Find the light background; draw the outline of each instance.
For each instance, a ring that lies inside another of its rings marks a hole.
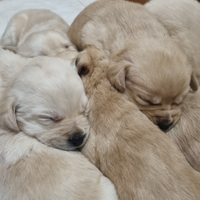
[[[58,14],[59,15],[70,25],[78,14],[83,10],[86,6],[95,1],[96,0],[0,0],[0,37],[1,37],[5,29],[8,22],[13,15],[18,12],[22,10],[29,9],[48,9]]]

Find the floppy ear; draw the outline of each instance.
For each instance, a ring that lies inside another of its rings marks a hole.
[[[6,50],[12,51],[12,52],[16,54],[17,52],[17,47],[11,46],[4,46],[3,49]]]
[[[5,129],[14,131],[15,132],[19,132],[19,128],[16,120],[15,111],[15,107],[14,102],[15,102],[14,98],[10,97],[7,98],[9,99],[4,99],[0,104],[0,127]]]
[[[193,70],[191,77],[190,84],[190,86],[194,92],[198,90],[199,85],[198,80],[196,76],[196,74]]]
[[[113,86],[118,90],[123,93],[125,91],[126,87],[126,75],[128,71],[130,64],[125,61],[121,61],[119,62],[115,62],[113,65],[113,62],[110,66],[109,64],[109,68],[107,74],[108,79]]]

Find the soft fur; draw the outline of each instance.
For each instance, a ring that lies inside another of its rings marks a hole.
[[[198,89],[198,83],[186,56],[172,40],[169,36],[165,28],[146,10],[144,6],[130,2],[122,1],[106,1],[102,0],[93,3],[86,8],[79,14],[70,27],[68,33],[71,40],[76,46],[80,50],[91,44],[105,51],[111,58],[109,66],[108,77],[110,81],[119,91],[124,92],[128,95],[129,99],[135,103],[144,114],[164,131],[168,130],[176,124],[181,114],[181,105],[188,92],[190,87],[195,91]]]
[[[153,0],[148,4],[146,5],[147,9],[152,12],[157,19],[165,26],[173,40],[182,48],[187,55],[192,66],[196,73],[199,81],[200,75],[200,45],[199,41],[200,33],[200,5],[197,1],[193,0],[170,0],[166,1],[158,0]],[[200,171],[200,118],[200,90],[195,94],[191,94],[187,97],[183,106],[183,112],[181,117],[179,121],[176,126],[167,133],[176,143],[184,154],[192,167],[199,171]]]
[[[116,91],[111,85],[106,77],[107,69],[109,64],[108,60],[103,52],[91,47],[80,53],[77,63],[78,70],[81,77],[89,100],[90,110],[88,117],[91,130],[89,138],[82,151],[102,172],[106,176],[113,182],[116,187],[120,200],[179,200],[199,200],[200,194],[200,174],[191,168],[183,155],[172,141],[161,131],[138,109],[136,105],[129,101],[126,96]]]
[[[200,90],[198,90],[196,94],[194,94],[190,93],[186,99],[184,104],[183,107],[183,111],[180,119],[174,128],[173,128],[168,132],[166,133],[179,147],[186,157],[188,161],[194,169],[200,171]]]
[[[24,68],[22,66],[24,59],[10,52],[0,53],[0,68],[6,70],[5,65],[7,65],[7,71],[9,67],[20,68],[16,74],[13,72],[13,77],[10,76],[9,81],[4,86],[0,101],[0,187],[0,200],[31,200],[29,199],[41,200],[118,200],[116,192],[112,183],[80,153],[76,152],[69,152],[57,150],[41,143],[39,140],[46,144],[68,150],[73,149],[84,144],[84,140],[72,140],[75,133],[77,137],[84,133],[88,134],[88,125],[84,116],[85,106],[87,99],[84,92],[82,83],[74,67],[74,63],[63,61],[58,58],[51,58],[39,57],[27,62]],[[8,66],[7,58],[16,63]],[[5,57],[10,53],[10,56]],[[78,144],[73,142],[80,142]]]
[[[17,132],[19,130],[32,137],[36,138],[43,143],[56,148],[67,150],[72,150],[83,145],[87,138],[88,134],[88,126],[86,118],[87,97],[85,95],[82,83],[75,69],[75,60],[73,63],[69,60],[68,62],[58,58],[47,58],[39,57],[29,62],[26,66],[22,68],[16,75],[1,94],[0,109],[1,118],[0,123],[1,128],[12,130]],[[9,59],[12,59],[11,55]]]
[[[180,47],[184,51],[188,57],[191,64],[198,78],[200,83],[200,44],[199,40],[200,36],[200,3],[195,0],[169,0],[165,1],[161,0],[151,0],[151,3],[146,4],[146,8],[162,23],[169,33],[171,37]]]
[[[32,9],[34,10],[25,10],[18,13],[13,16],[9,22],[3,35],[1,39],[1,44],[4,48],[12,51],[18,54],[28,57],[33,57],[41,55],[50,56],[54,56],[63,51],[75,49],[67,36],[67,33],[69,26],[61,17],[54,13],[48,10]]]

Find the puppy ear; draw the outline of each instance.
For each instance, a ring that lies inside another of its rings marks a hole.
[[[196,74],[193,70],[191,77],[190,84],[190,86],[194,92],[198,90],[199,85],[198,80],[196,76]]]
[[[19,132],[19,128],[16,120],[15,111],[15,107],[14,102],[15,102],[14,98],[10,97],[7,98],[9,99],[4,99],[0,104],[0,127],[5,129],[14,131],[15,132]]]
[[[4,46],[3,49],[6,50],[12,51],[12,52],[16,54],[17,52],[17,47],[11,46]]]
[[[125,91],[126,87],[126,75],[128,71],[130,65],[128,65],[130,64],[125,62],[127,61],[123,61],[116,63],[109,65],[109,68],[107,74],[108,79],[113,86],[118,90],[123,93]]]

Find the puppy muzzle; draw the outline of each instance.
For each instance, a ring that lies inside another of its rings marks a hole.
[[[171,121],[165,120],[163,121],[162,121],[156,124],[162,131],[166,132],[172,128],[174,124],[174,121]]]
[[[71,138],[68,139],[68,143],[77,148],[82,146],[84,143],[86,136],[86,134],[82,133],[76,133],[72,135]]]

